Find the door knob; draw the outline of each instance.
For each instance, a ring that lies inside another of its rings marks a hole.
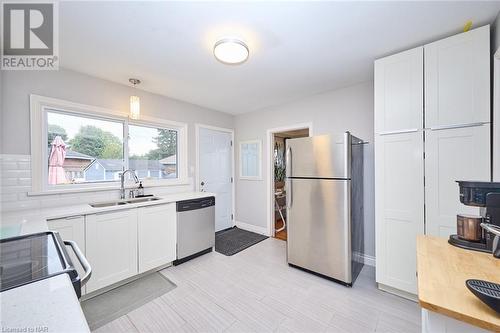
[[[205,184],[202,180],[201,185],[202,186],[206,185]]]

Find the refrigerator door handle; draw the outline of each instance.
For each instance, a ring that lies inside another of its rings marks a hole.
[[[290,209],[293,202],[292,199],[292,182],[290,178],[290,177],[292,173],[292,160],[291,162],[292,156],[292,152],[291,147],[288,147],[286,154],[286,174],[287,186],[286,193],[287,191],[286,198],[287,201],[286,204],[287,209]]]

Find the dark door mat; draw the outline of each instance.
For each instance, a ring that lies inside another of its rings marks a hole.
[[[92,331],[134,310],[160,296],[176,288],[176,285],[169,280],[160,273],[155,272],[99,295],[81,302],[81,306],[89,326]]]
[[[216,251],[227,256],[231,256],[266,239],[269,237],[263,235],[233,227],[233,228],[220,231],[216,232],[215,239],[215,251]]]

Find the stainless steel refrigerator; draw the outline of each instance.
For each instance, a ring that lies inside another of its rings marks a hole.
[[[286,140],[287,209],[288,221],[287,258],[289,265],[304,269],[331,279],[346,285],[352,285],[363,266],[360,256],[364,251],[363,242],[363,141],[347,132],[340,135],[326,135]]]

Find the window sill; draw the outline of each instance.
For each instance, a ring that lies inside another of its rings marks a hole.
[[[74,187],[63,189],[60,188],[41,191],[32,191],[27,193],[27,196],[33,197],[38,196],[54,195],[61,194],[66,194],[86,192],[114,191],[120,190],[119,184],[113,184],[106,186],[88,186]],[[145,188],[156,187],[162,187],[183,186],[191,184],[189,179],[176,179],[178,180],[166,181],[141,180]],[[124,189],[137,189],[137,185],[126,184]]]

